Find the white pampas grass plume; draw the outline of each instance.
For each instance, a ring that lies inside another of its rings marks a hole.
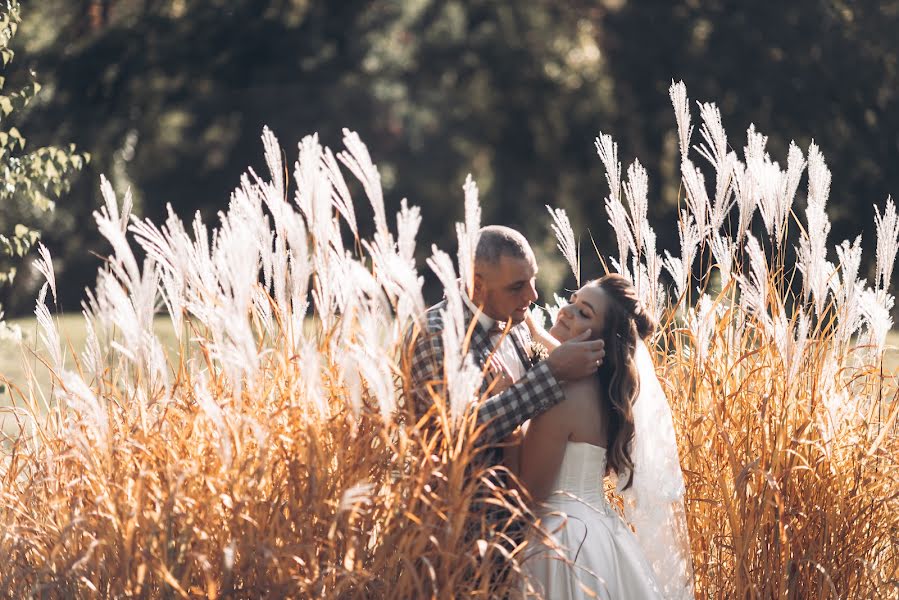
[[[618,147],[610,135],[601,133],[595,140],[595,146],[606,171],[606,179],[610,189],[610,194],[609,198],[614,201],[620,201],[621,189],[621,164],[618,159]]]
[[[685,160],[682,164],[682,178],[686,192],[686,203],[698,227],[703,238],[709,228],[709,214],[711,211],[710,202],[706,188],[704,178],[700,170],[689,160]]]
[[[674,281],[676,298],[683,298],[687,287],[687,271],[685,271],[684,264],[681,258],[671,255],[669,251],[665,250],[665,258],[663,262],[663,266],[668,272]]]
[[[741,242],[743,237],[750,228],[751,222],[759,203],[760,196],[757,185],[748,168],[738,161],[734,166],[734,172],[733,189],[739,213],[738,229],[736,239],[737,243]]]
[[[708,350],[714,328],[714,320],[712,316],[715,312],[715,303],[708,294],[703,294],[695,306],[689,309],[686,316],[686,324],[692,335],[695,352],[696,365],[702,368],[708,356]]]
[[[268,126],[264,126],[261,138],[263,143],[265,160],[271,176],[273,188],[277,197],[284,199],[285,195],[284,169],[280,144],[277,138]]]
[[[50,355],[51,365],[54,371],[58,373],[62,372],[64,367],[60,336],[55,322],[52,317],[46,304],[46,295],[49,284],[45,282],[40,290],[34,311],[40,332],[39,336],[45,348]]]
[[[838,277],[829,278],[830,286],[834,295],[837,313],[837,327],[834,337],[837,347],[843,347],[850,342],[851,338],[862,325],[862,316],[858,298],[864,288],[863,284],[858,278],[862,252],[860,235],[851,244],[847,239],[836,247],[839,265]]]
[[[109,452],[111,442],[109,418],[106,409],[98,398],[86,383],[77,375],[68,371],[59,371],[64,389],[57,392],[59,399],[70,407],[77,415],[77,425],[82,425],[89,436],[87,440],[83,440],[82,450],[94,454],[98,445],[105,451]],[[74,431],[76,437],[81,438],[81,431]]]
[[[347,151],[337,153],[337,158],[348,168],[360,182],[373,208],[376,233],[386,240],[390,237],[388,228],[379,172],[372,161],[367,148],[362,142],[357,133],[348,129],[343,129],[343,141]]]
[[[869,289],[862,292],[859,299],[860,310],[865,322],[867,330],[865,342],[874,358],[878,360],[882,357],[887,335],[892,328],[893,322],[890,313],[894,303],[893,297],[878,290]]]
[[[801,367],[803,354],[807,345],[810,325],[810,320],[805,312],[799,312],[798,323],[791,323],[783,311],[773,321],[773,338],[784,365],[785,373],[785,381],[787,388],[792,384]]]
[[[401,202],[401,208],[397,215],[397,250],[400,258],[414,267],[414,258],[416,243],[416,238],[420,225],[422,221],[420,208],[416,206],[409,207],[404,197]]]
[[[675,114],[679,136],[679,145],[681,156],[681,162],[685,161],[688,155],[693,128],[691,124],[691,118],[688,99],[685,85],[682,80],[676,83],[672,81],[672,83],[669,89],[669,94]]]
[[[475,397],[481,385],[483,377],[482,370],[475,365],[470,355],[465,351],[464,342],[467,325],[465,321],[461,293],[450,257],[433,245],[433,255],[426,261],[437,276],[444,288],[447,304],[443,314],[444,327],[443,336],[445,374],[450,416],[454,422],[458,422],[469,404]]]
[[[827,241],[831,226],[826,211],[826,202],[829,194],[831,175],[817,146],[812,142],[809,149],[808,164],[808,205],[806,211],[807,225],[800,238],[800,243],[797,249],[797,267],[803,274],[803,293],[806,298],[812,297],[816,315],[820,317],[823,312],[828,292],[828,281],[832,275],[833,267],[826,259]]]
[[[681,260],[683,264],[684,272],[687,277],[691,274],[698,247],[703,238],[702,231],[700,227],[693,219],[688,211],[682,210],[680,214],[680,218],[678,222],[678,233],[681,251]],[[684,288],[686,288],[687,278],[684,281]]]
[[[629,254],[636,251],[636,244],[633,233],[628,223],[628,215],[621,201],[621,164],[618,160],[618,150],[617,145],[610,136],[602,133],[596,138],[595,146],[606,171],[606,180],[609,186],[610,192],[605,201],[605,206],[609,219],[609,223],[615,232],[619,253],[617,264],[618,272],[629,278],[627,269]]]
[[[45,278],[50,287],[53,297],[55,303],[57,300],[57,296],[55,274],[52,259],[49,250],[45,247],[43,243],[39,243],[38,246],[39,259],[35,261],[35,267]]]
[[[553,299],[554,305],[545,304],[545,309],[547,314],[550,326],[552,326],[557,320],[558,314],[561,309],[568,304],[568,301],[563,298],[556,293],[553,293]]]
[[[458,257],[459,271],[463,286],[467,293],[471,294],[474,281],[474,266],[476,250],[480,234],[481,209],[478,200],[478,188],[469,173],[463,186],[464,194],[464,224],[457,223],[456,228],[458,243]]]
[[[876,246],[876,273],[875,286],[885,293],[889,288],[899,245],[899,216],[892,198],[888,197],[886,206],[882,215],[875,205],[875,224],[877,241]]]
[[[566,259],[576,278],[577,286],[580,287],[580,269],[579,256],[574,234],[568,217],[566,211],[562,208],[553,209],[547,205],[546,207],[550,214],[553,221],[551,228],[558,242],[557,247]]]
[[[332,202],[334,206],[343,217],[355,237],[359,238],[358,228],[355,214],[354,205],[345,181],[334,156],[332,152],[329,148],[325,148],[322,158],[325,172],[331,184],[333,192],[332,198]]]
[[[733,263],[733,257],[731,239],[725,235],[721,235],[716,229],[713,234],[710,245],[721,277],[721,286],[723,290],[730,282],[732,277]]]
[[[768,287],[769,275],[766,257],[756,238],[752,234],[747,234],[746,251],[750,260],[750,274],[748,278],[742,275],[737,278],[740,284],[740,302],[743,309],[756,316],[768,334],[772,333],[773,323],[768,312]]]
[[[739,162],[735,153],[729,152],[725,157],[716,174],[716,189],[714,201],[710,213],[710,227],[714,231],[722,228],[728,215],[736,202],[734,191],[734,181],[736,169],[738,168]]]
[[[648,213],[648,176],[646,171],[639,161],[635,160],[629,167],[627,171],[627,180],[624,185],[625,196],[627,200],[630,215],[629,222],[634,239],[636,253],[641,254],[643,250],[643,233],[645,229],[644,224],[648,225],[647,217]]]
[[[713,103],[699,103],[701,122],[700,133],[706,144],[698,144],[696,150],[713,165],[720,175],[723,169],[728,151],[726,132],[723,127],[719,108]]]

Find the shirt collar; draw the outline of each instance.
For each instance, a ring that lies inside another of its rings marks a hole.
[[[479,311],[470,298],[463,287],[461,291],[461,296],[463,301],[473,315],[478,314],[478,321],[481,326],[486,332],[490,332],[496,322],[495,320],[487,315],[483,311]]]

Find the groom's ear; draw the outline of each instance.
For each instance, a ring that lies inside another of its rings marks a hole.
[[[484,284],[483,276],[479,273],[475,271],[473,278],[473,285],[471,295],[473,299],[478,299],[483,292],[483,288]]]

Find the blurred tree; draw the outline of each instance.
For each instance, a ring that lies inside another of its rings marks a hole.
[[[12,283],[17,271],[16,264],[26,255],[41,234],[34,224],[41,220],[43,213],[54,208],[54,201],[69,189],[74,174],[83,168],[88,156],[76,153],[74,144],[66,147],[46,146],[24,153],[26,140],[15,126],[8,126],[12,117],[19,117],[41,88],[29,72],[26,82],[13,91],[0,96],[0,167],[0,230],[0,249],[7,259],[0,268],[0,283],[7,284]],[[21,20],[19,3],[13,0],[8,0],[0,8],[0,58],[3,64],[4,75],[0,77],[0,92],[5,88],[7,72],[14,55],[10,43],[16,33]]]
[[[61,291],[68,306],[77,306],[83,286],[92,282],[98,260],[89,253],[99,247],[89,217],[98,200],[97,175],[105,172],[120,191],[133,185],[141,214],[159,219],[168,201],[182,217],[198,210],[213,219],[247,165],[262,166],[259,138],[263,123],[273,127],[293,161],[296,141],[316,130],[325,144],[339,146],[342,126],[358,130],[381,168],[389,209],[396,209],[402,196],[424,208],[420,247],[426,252],[432,242],[453,247],[451,221],[461,217],[461,184],[470,170],[480,185],[486,220],[520,227],[535,243],[541,256],[544,291],[557,288],[564,274],[550,240],[543,204],[566,207],[578,232],[593,231],[601,250],[611,251],[602,200],[606,192],[602,170],[591,143],[600,129],[620,141],[622,162],[638,157],[650,170],[653,219],[660,223],[675,216],[679,191],[675,125],[666,90],[672,79],[684,79],[693,100],[718,102],[734,148],[741,150],[750,121],[770,137],[769,150],[783,161],[790,138],[805,148],[814,134],[834,172],[831,205],[834,242],[861,228],[871,231],[870,206],[899,189],[899,174],[890,168],[899,158],[896,30],[899,0],[863,5],[832,0],[802,0],[784,5],[758,5],[726,0],[579,0],[509,3],[492,0],[345,0],[43,0],[34,4],[21,40],[35,66],[53,85],[43,104],[31,111],[25,124],[41,143],[70,138],[93,153],[90,175],[77,183],[64,210],[56,211],[51,242],[70,287]],[[676,245],[676,229],[659,228],[661,248]]]

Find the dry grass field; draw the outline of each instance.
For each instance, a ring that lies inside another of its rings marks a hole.
[[[442,374],[422,386],[433,404],[412,407],[407,333],[425,309],[414,246],[421,212],[405,203],[389,227],[377,168],[356,133],[345,131],[344,150],[335,155],[311,135],[301,142],[290,191],[279,144],[269,130],[263,132],[268,178],[247,174],[214,231],[201,221],[185,224],[172,214],[163,225],[134,219],[106,181],[96,224],[113,249],[91,295],[86,316],[55,319],[41,302],[35,319],[21,322],[53,376],[16,367],[22,349],[5,348],[7,434],[0,463],[0,597],[171,597],[481,598],[522,596],[528,542],[511,534],[534,520],[528,491],[496,484],[495,465],[484,464],[476,409],[484,374],[468,360],[459,279],[470,277],[481,217],[476,185],[466,182],[456,261],[435,246],[427,262],[447,293]],[[764,152],[766,139],[750,127],[743,159],[732,153],[715,105],[702,104],[701,144],[691,147],[690,106],[682,83],[670,88],[679,126],[686,197],[679,221],[680,256],[659,256],[647,212],[648,176],[637,160],[623,171],[612,138],[601,135],[596,144],[610,183],[605,206],[620,252],[604,261],[635,281],[643,309],[659,317],[650,352],[671,408],[680,462],[696,598],[724,599],[895,599],[899,584],[899,445],[896,335],[889,334],[893,297],[888,293],[899,242],[899,214],[891,201],[877,215],[877,267],[874,282],[859,277],[861,245],[831,240],[825,208],[831,174],[814,144],[779,164]],[[343,168],[358,179],[374,211],[375,236],[360,240]],[[563,254],[577,277],[581,258],[573,229],[563,210],[551,214]],[[793,209],[794,195],[807,166],[807,209]],[[691,159],[711,162],[714,199]],[[56,281],[46,259],[46,300],[54,296]],[[796,264],[786,264],[786,243],[798,246]],[[37,392],[53,386],[59,401],[45,402]],[[176,324],[157,316],[160,298]],[[82,350],[77,363],[64,349]],[[346,245],[341,226],[354,235]]]

